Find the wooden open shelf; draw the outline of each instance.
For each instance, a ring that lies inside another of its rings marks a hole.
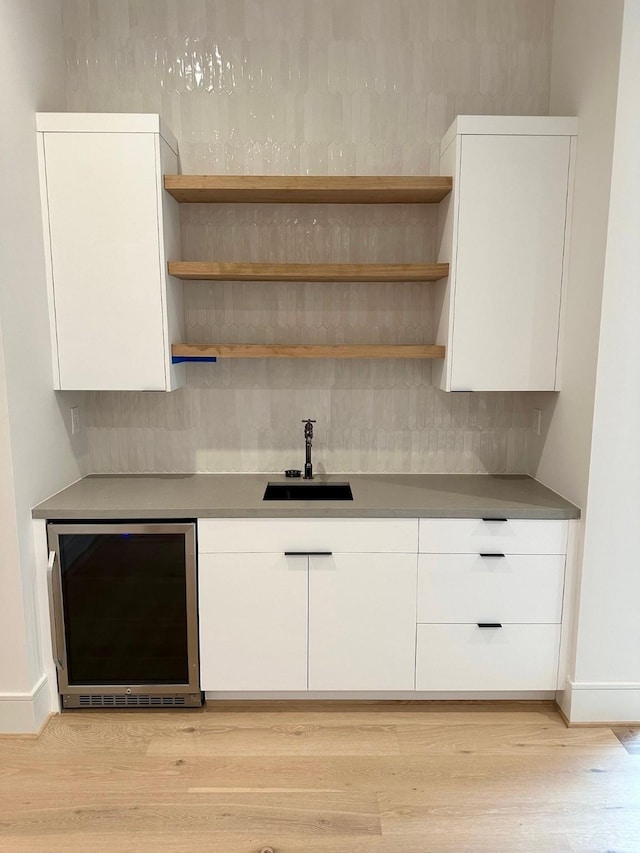
[[[323,282],[335,281],[356,282],[392,282],[435,281],[447,276],[449,272],[449,264],[282,264],[260,263],[219,263],[184,261],[180,262],[170,261],[168,265],[168,273],[177,278],[185,280],[260,281],[268,282],[272,281]]]
[[[176,175],[164,175],[164,188],[179,202],[194,203],[267,202],[379,204],[384,203],[436,203],[446,197],[452,189],[452,177],[311,177]],[[227,263],[184,261],[169,261],[168,274],[183,280],[289,282],[432,282],[449,275],[449,264],[419,264]],[[201,345],[173,344],[172,358],[199,361],[220,358],[317,358],[422,359],[444,358],[445,347],[433,345],[279,345],[233,344]]]
[[[385,176],[227,176],[204,175],[164,175],[164,188],[180,203],[288,203],[338,203],[361,204],[406,203],[437,203],[449,194],[452,188],[452,178],[440,176],[405,177]]]
[[[391,359],[425,359],[444,358],[446,347],[435,345],[275,345],[251,344],[228,344],[206,345],[173,344],[172,349],[172,356],[199,358],[205,357],[230,358],[302,358],[313,359],[324,358],[343,359],[348,358]]]

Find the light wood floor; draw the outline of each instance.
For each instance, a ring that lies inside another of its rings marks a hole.
[[[23,853],[103,853],[115,851],[257,853],[269,847],[276,853],[437,853],[445,851],[548,853],[562,851],[636,853],[640,850],[640,732],[631,729],[567,728],[552,705],[543,703],[497,704],[344,704],[215,704],[202,711],[124,711],[72,712],[52,718],[39,739],[0,737],[0,850]]]

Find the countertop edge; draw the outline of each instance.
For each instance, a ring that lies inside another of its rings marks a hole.
[[[105,510],[43,510],[35,508],[32,512],[32,519],[57,520],[162,519],[245,518],[397,518],[500,518],[540,520],[568,520],[579,519],[581,514],[578,508],[571,509],[553,508],[525,509],[508,508],[483,510],[458,508],[427,509],[423,508],[384,509],[379,508],[365,509],[332,509],[302,508],[289,505],[281,508],[270,507],[265,509],[232,509],[226,508],[218,510],[193,508],[192,510],[164,508],[155,510],[130,508],[121,511]]]

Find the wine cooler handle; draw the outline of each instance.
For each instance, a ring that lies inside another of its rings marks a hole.
[[[60,671],[65,668],[60,649],[58,639],[59,638],[54,589],[54,572],[56,563],[57,555],[56,551],[50,551],[49,556],[47,572],[47,578],[49,597],[50,623],[52,646],[54,659],[57,670]]]

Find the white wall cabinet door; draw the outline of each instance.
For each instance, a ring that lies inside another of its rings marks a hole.
[[[201,689],[208,691],[302,691],[307,689],[308,558],[304,556],[288,557],[282,554],[228,553],[224,554],[199,554],[199,602]]]
[[[450,277],[436,288],[437,342],[447,347],[445,363],[436,368],[435,379],[445,391],[516,391],[557,390],[562,290],[571,199],[572,168],[576,122],[569,118],[531,117],[459,117],[443,141],[441,172],[454,175],[454,191],[441,208],[441,242],[438,260],[450,262]]]
[[[559,325],[570,145],[569,137],[468,136],[462,139],[457,261],[452,350],[452,389],[495,390],[535,390],[554,389]]]
[[[415,678],[416,601],[417,555],[388,554],[338,554],[310,557],[309,593],[309,690],[413,690]]]
[[[178,204],[162,190],[162,169],[178,171],[177,153],[160,134],[159,116],[105,116],[40,114],[38,120],[42,193],[54,367],[54,387],[63,390],[170,390],[184,383],[184,368],[171,368],[170,344],[182,336],[181,284],[167,278],[165,244],[174,253],[179,246]],[[126,131],[129,124],[136,129],[148,125],[149,130]]]

